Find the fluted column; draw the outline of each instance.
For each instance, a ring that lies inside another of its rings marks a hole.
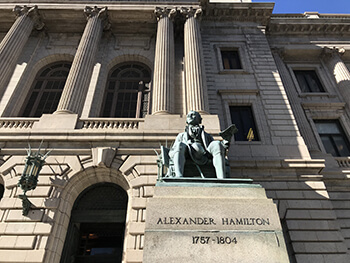
[[[44,26],[39,17],[38,12],[37,6],[32,7],[24,6],[16,6],[13,10],[16,15],[16,20],[0,44],[0,92],[4,90],[6,84],[9,80],[18,60],[19,57],[34,27],[40,31]]]
[[[334,76],[335,79],[342,97],[346,103],[347,106],[350,110],[350,73],[347,67],[342,60],[341,57],[345,52],[345,50],[343,49],[333,48],[329,48],[325,47],[323,51],[323,57],[329,69]]]
[[[154,70],[152,89],[152,114],[168,114],[173,112],[174,92],[174,40],[173,23],[171,19],[177,10],[173,9],[161,8],[157,7],[155,11],[158,20],[156,44]]]
[[[208,104],[207,89],[205,76],[204,69],[204,63],[202,55],[202,46],[200,30],[199,24],[198,20],[202,12],[202,9],[185,8],[181,8],[181,13],[185,15],[186,19],[184,27],[184,41],[185,73],[186,95],[187,111],[192,110],[197,111],[201,113],[209,113]]]
[[[84,11],[87,17],[87,23],[74,58],[60,101],[57,110],[54,114],[63,113],[75,113],[80,114],[82,110],[85,100],[90,82],[98,48],[104,26],[108,25],[107,12],[107,8],[86,7]]]

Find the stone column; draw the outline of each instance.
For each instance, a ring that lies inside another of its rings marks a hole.
[[[310,126],[310,124],[301,105],[301,101],[291,76],[290,77],[290,73],[282,59],[283,54],[283,50],[279,49],[274,49],[272,53],[278,70],[283,84],[285,88],[286,93],[287,93],[290,104],[301,134],[310,152],[320,152],[319,148],[313,132]]]
[[[60,101],[57,110],[54,114],[67,113],[73,113],[80,114],[82,110],[90,83],[93,69],[98,48],[104,26],[108,25],[107,8],[99,8],[95,7],[86,7],[84,11],[87,17],[87,23],[74,58]]]
[[[173,112],[174,96],[174,74],[175,76],[174,67],[174,38],[173,23],[171,20],[176,13],[175,9],[170,9],[157,7],[155,11],[158,20],[156,44],[154,68],[152,91],[152,114],[168,114]]]
[[[32,7],[24,6],[16,6],[13,10],[16,15],[17,19],[16,20],[0,44],[0,92],[4,91],[6,87],[5,86],[9,80],[18,60],[19,57],[34,27],[40,31],[44,26],[39,17],[37,6]]]
[[[329,48],[325,47],[323,51],[323,58],[326,63],[326,64],[333,75],[335,79],[342,97],[346,103],[346,104],[349,110],[350,108],[350,73],[347,67],[342,60],[341,57],[345,52],[345,50],[343,49],[333,48]]]
[[[195,9],[191,8],[181,8],[181,12],[186,18],[184,29],[184,49],[185,79],[185,92],[187,108],[187,111],[194,110],[206,114],[209,112],[208,100],[203,58],[202,51],[202,46],[200,29],[198,20],[202,12],[202,9]]]

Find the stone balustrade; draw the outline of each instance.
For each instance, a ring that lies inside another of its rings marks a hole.
[[[145,121],[142,119],[98,119],[91,118],[87,119],[80,119],[83,123],[82,129],[138,129],[139,127],[139,123]]]
[[[344,168],[350,168],[350,157],[335,157],[335,159],[337,162],[339,166],[339,167]]]
[[[91,118],[81,119],[82,124],[81,129],[91,129],[89,130],[98,129],[138,129],[141,122],[144,122],[144,119],[123,119],[117,118],[119,119]],[[39,122],[40,118],[0,118],[0,129],[10,129],[17,130],[32,129],[35,122]]]
[[[1,118],[0,121],[0,129],[30,129],[32,128],[34,123],[40,120],[38,119],[40,118]]]

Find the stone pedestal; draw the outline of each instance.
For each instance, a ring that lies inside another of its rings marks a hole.
[[[261,262],[278,263],[289,262],[279,218],[276,207],[271,199],[267,199],[264,189],[260,185],[249,184],[245,181],[239,181],[232,179],[215,180],[205,179],[200,179],[194,182],[190,179],[173,180],[172,182],[161,182],[156,185],[154,197],[150,201],[147,208],[143,263],[197,262],[202,263],[210,262],[251,263]]]

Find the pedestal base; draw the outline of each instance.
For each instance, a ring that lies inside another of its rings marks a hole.
[[[267,199],[264,189],[260,185],[239,183],[231,180],[221,180],[216,182],[206,183],[196,182],[196,183],[176,181],[172,182],[161,182],[157,184],[154,197],[150,201],[147,208],[147,214],[145,235],[144,256],[143,263],[176,263],[180,262],[203,263],[223,262],[238,263],[252,263],[261,262],[278,263],[289,262],[277,209],[271,199]]]

